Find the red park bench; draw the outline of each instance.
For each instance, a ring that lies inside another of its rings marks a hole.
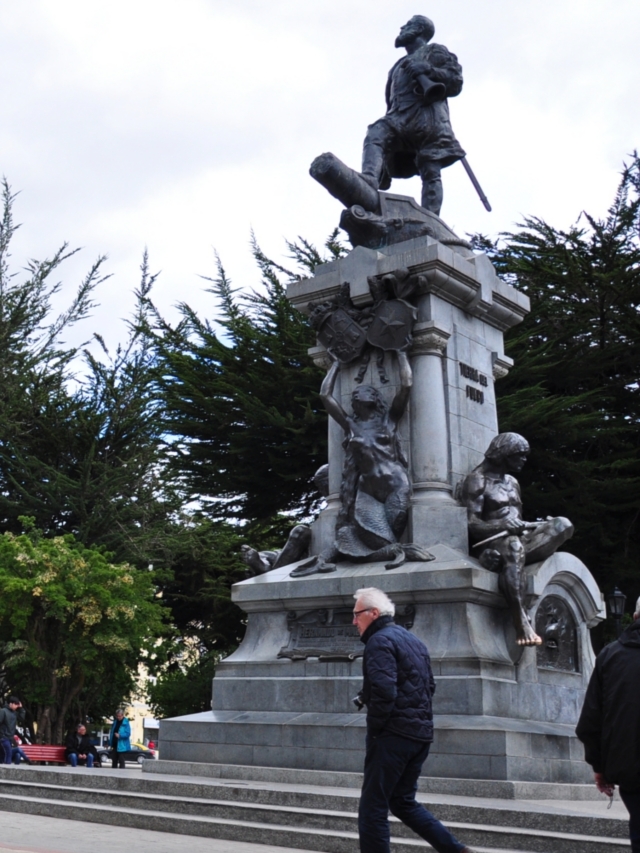
[[[65,747],[53,745],[22,744],[21,748],[29,759],[36,762],[45,762],[66,764],[67,762],[65,755]]]

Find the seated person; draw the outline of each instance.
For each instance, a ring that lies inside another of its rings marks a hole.
[[[86,731],[86,727],[82,724],[78,724],[75,731],[70,733],[67,737],[65,745],[66,749],[65,756],[68,762],[74,767],[84,764],[89,768],[93,767],[98,758],[95,746],[91,743]]]
[[[14,765],[19,765],[22,760],[28,764],[32,763],[31,761],[21,748],[22,741],[18,735],[14,735],[13,742],[14,740],[14,744],[12,748],[12,761]]]

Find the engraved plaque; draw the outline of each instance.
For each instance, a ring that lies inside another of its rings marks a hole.
[[[537,609],[535,631],[542,639],[542,645],[537,648],[537,663],[539,667],[572,672],[578,672],[578,648],[576,622],[570,609],[563,599],[554,595],[548,595],[542,601]]]
[[[352,624],[353,617],[352,608],[337,608],[310,611],[300,614],[289,612],[287,617],[290,634],[289,642],[278,652],[278,658],[288,658],[292,660],[301,660],[311,657],[316,657],[321,661],[351,661],[363,655],[364,647],[360,639],[356,626]],[[407,629],[412,627],[416,609],[411,605],[398,607],[394,619],[396,623]]]

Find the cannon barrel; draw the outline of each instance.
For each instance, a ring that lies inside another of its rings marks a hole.
[[[327,189],[329,193],[340,201],[347,207],[359,205],[366,210],[375,213],[380,213],[380,203],[378,191],[368,184],[360,174],[346,165],[334,155],[330,152],[322,154],[315,158],[309,170],[312,177]]]

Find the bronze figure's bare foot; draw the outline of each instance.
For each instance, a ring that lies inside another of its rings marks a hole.
[[[516,641],[519,646],[534,646],[542,644],[542,639],[533,629],[527,618],[522,627],[522,631],[517,632],[519,635]]]

